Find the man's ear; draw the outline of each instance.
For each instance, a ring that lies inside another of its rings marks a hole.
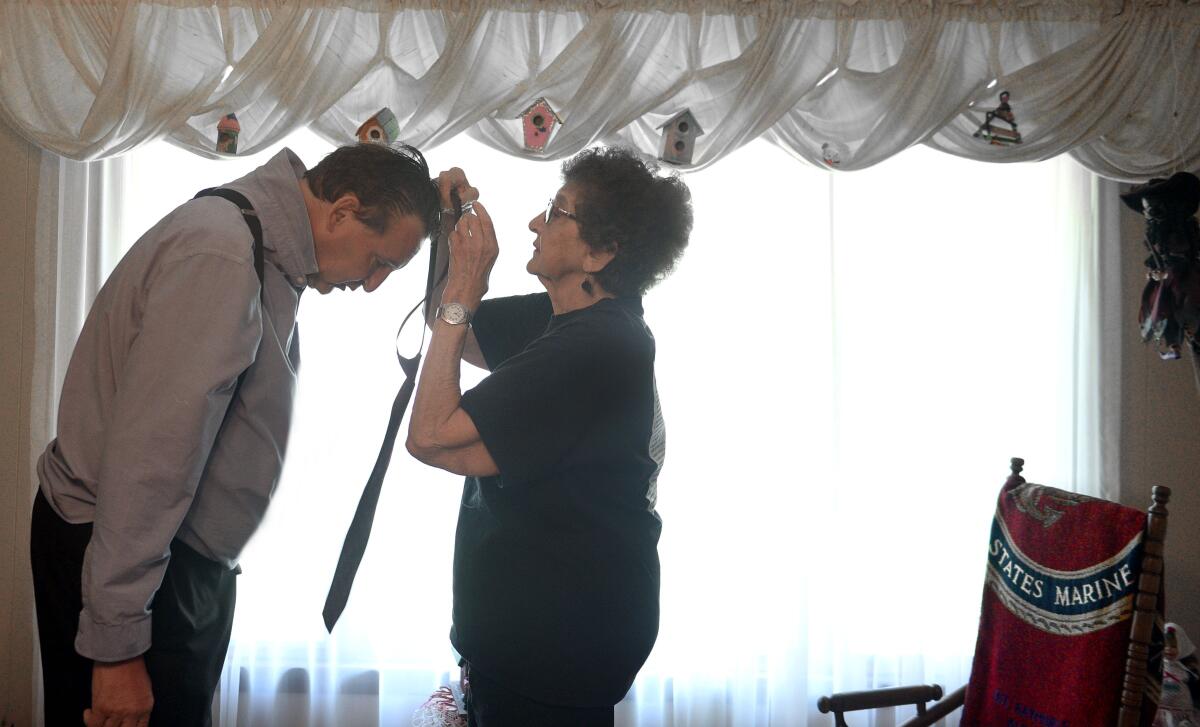
[[[583,266],[586,273],[596,273],[604,269],[614,258],[618,251],[618,247],[616,243],[610,243],[604,250],[596,250],[589,247],[585,257]]]
[[[352,192],[347,192],[331,203],[329,211],[329,223],[331,229],[336,226],[349,219],[357,219],[362,210],[362,206],[357,196]]]

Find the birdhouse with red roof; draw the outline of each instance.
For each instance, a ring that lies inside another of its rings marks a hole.
[[[524,145],[527,150],[536,151],[541,151],[545,148],[556,125],[563,123],[544,97],[538,99],[520,115],[523,121]]]
[[[659,158],[663,161],[674,164],[691,164],[694,144],[697,137],[704,133],[689,109],[685,109],[658,127],[662,132],[662,138]]]
[[[398,121],[390,108],[385,107],[357,128],[356,135],[360,142],[389,144],[398,140],[400,130]]]
[[[217,125],[217,130],[216,151],[220,153],[232,154],[236,154],[239,134],[241,129],[240,124],[234,113],[230,113],[220,119]]]

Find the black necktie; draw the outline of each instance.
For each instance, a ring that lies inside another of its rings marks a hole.
[[[383,441],[373,469],[362,494],[346,536],[322,613],[326,628],[330,633],[346,606],[353,581],[366,549],[381,489],[391,458],[399,426],[414,391],[424,340],[424,329],[417,355],[410,358],[397,354],[405,379],[394,401]],[[432,239],[430,247],[429,266],[425,296],[406,316],[400,326],[401,330],[416,310],[424,304],[425,310],[429,310],[433,291],[440,280],[436,280],[437,239]],[[462,215],[462,205],[456,190],[452,190],[451,195],[454,206],[454,222]]]

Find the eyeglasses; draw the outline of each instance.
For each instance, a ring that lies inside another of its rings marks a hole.
[[[550,199],[547,206],[544,217],[544,221],[547,225],[557,217],[561,216],[573,220],[578,220],[578,216],[554,205],[554,199]]]

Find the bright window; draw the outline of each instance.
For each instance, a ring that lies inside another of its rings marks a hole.
[[[764,715],[814,713],[817,695],[838,689],[936,681],[953,688],[967,680],[983,578],[988,522],[1010,456],[1026,456],[1047,481],[1070,487],[1095,470],[1095,242],[1088,233],[1090,175],[1066,159],[1036,164],[988,165],[916,148],[863,173],[833,174],[799,163],[766,142],[758,141],[702,172],[686,176],[695,204],[695,228],[689,248],[676,274],[646,296],[646,316],[658,342],[657,377],[668,429],[668,459],[659,484],[663,602],[660,641],[619,716],[619,724],[670,724],[670,715],[712,716],[712,723],[767,724]],[[281,724],[278,690],[309,694],[294,723],[331,724],[334,695],[379,692],[366,723],[400,724],[453,666],[449,649],[450,569],[460,478],[419,466],[398,445],[365,561],[335,637],[326,636],[319,615],[343,536],[374,459],[400,375],[392,342],[401,317],[424,292],[424,255],[373,294],[306,292],[301,301],[301,377],[287,465],[268,519],[245,553],[231,661],[245,673],[238,709],[247,724]],[[526,225],[559,185],[558,164],[515,159],[461,136],[427,153],[432,170],[463,166],[495,219],[502,249],[489,295],[531,292],[541,287],[523,271],[533,237]],[[270,157],[211,162],[159,143],[129,156],[125,230],[142,231],[199,189],[238,177]],[[287,141],[310,167],[331,147],[304,130]],[[482,375],[466,365],[465,389]]]

